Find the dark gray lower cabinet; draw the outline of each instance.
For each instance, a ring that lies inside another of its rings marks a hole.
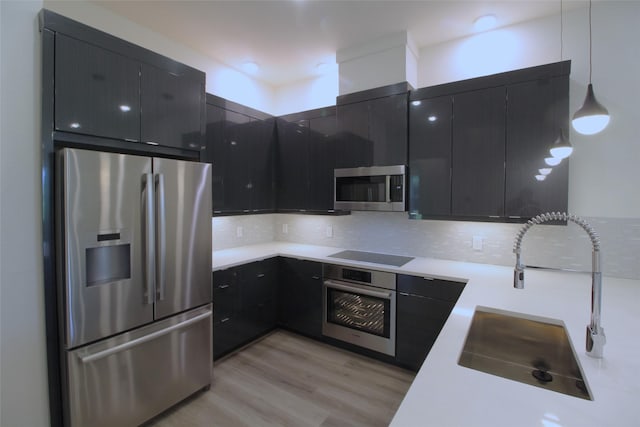
[[[277,257],[224,270],[213,272],[214,300],[213,357],[216,359],[264,334],[276,326],[277,314],[277,280],[278,272]]]
[[[420,368],[441,330],[465,285],[464,283],[455,282],[404,275],[397,275],[397,304],[396,361],[401,365],[416,371]]]
[[[278,294],[278,322],[282,327],[315,338],[322,338],[322,264],[317,262],[280,257],[280,272]]]

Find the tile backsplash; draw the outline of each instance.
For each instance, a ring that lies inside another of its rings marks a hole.
[[[213,218],[213,246],[215,250],[273,241],[284,241],[366,251],[512,266],[516,260],[512,251],[514,238],[522,224],[512,224],[454,221],[409,220],[405,213],[353,212],[346,216],[330,216],[287,214],[272,214]],[[527,232],[522,244],[522,256],[524,264],[539,266],[591,271],[591,243],[586,233],[575,224],[570,223],[566,226],[544,225],[535,226]],[[606,218],[587,217],[588,221],[600,236],[603,275],[624,278],[640,279],[640,219]],[[242,227],[240,235],[237,228]]]

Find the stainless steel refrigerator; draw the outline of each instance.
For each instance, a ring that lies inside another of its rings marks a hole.
[[[211,237],[211,166],[203,163],[65,148],[57,152],[56,185],[57,240],[59,259],[58,270],[60,335],[62,352],[63,394],[65,424],[73,426],[119,426],[138,425],[211,383],[212,342]]]

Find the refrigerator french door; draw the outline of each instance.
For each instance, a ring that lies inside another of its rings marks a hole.
[[[59,151],[56,165],[57,177],[58,252],[61,256],[58,272],[62,348],[65,352],[63,359],[65,416],[66,424],[74,426],[138,425],[196,391],[209,385],[211,380],[211,299],[211,166],[207,164],[168,159],[66,148]]]

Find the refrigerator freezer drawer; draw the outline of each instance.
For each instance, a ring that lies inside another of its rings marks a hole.
[[[67,352],[68,384],[68,401],[66,407],[68,424],[72,426],[134,426],[142,423],[211,383],[212,351],[212,307],[208,305],[97,343]]]

